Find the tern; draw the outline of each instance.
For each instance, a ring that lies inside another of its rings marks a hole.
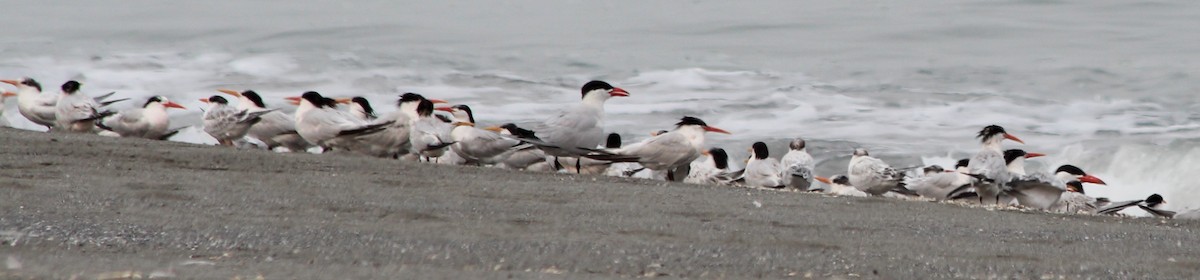
[[[729,167],[729,160],[727,152],[723,149],[719,148],[711,148],[704,151],[705,160],[699,161],[692,161],[690,171],[684,181],[685,183],[702,184],[725,185],[731,184],[734,179],[735,175]]]
[[[519,139],[539,147],[550,157],[580,157],[594,152],[593,147],[598,146],[604,139],[604,103],[612,97],[629,96],[629,91],[613,86],[606,82],[593,80],[583,85],[581,89],[582,102],[578,105],[559,113],[531,129],[535,133],[531,136]],[[554,158],[546,161],[558,162]]]
[[[1006,132],[1004,128],[996,125],[989,125],[982,129],[977,136],[981,141],[982,149],[970,159],[968,167],[970,174],[980,175],[988,180],[974,185],[981,204],[988,200],[995,204],[1006,205],[1011,201],[1011,197],[1002,197],[1002,186],[1012,180],[1014,176],[1007,168],[1002,149],[1001,142],[1006,139],[1015,141],[1024,144],[1022,140]]]
[[[122,137],[130,137],[163,140],[173,134],[169,129],[170,119],[167,113],[167,108],[187,109],[178,103],[169,101],[165,96],[155,96],[148,99],[142,107],[122,110],[113,115],[97,121],[96,125],[102,129],[114,132]]]
[[[229,106],[228,100],[218,95],[214,95],[206,99],[200,99],[201,102],[210,104],[210,108],[204,112],[203,119],[203,130],[208,134],[217,140],[220,145],[227,146],[233,146],[233,142],[246,136],[250,128],[255,124],[261,120],[261,116],[273,111],[274,110],[258,111],[252,111],[240,109]]]
[[[702,119],[686,116],[677,123],[675,130],[657,135],[637,145],[630,145],[618,149],[608,150],[614,154],[636,157],[639,164],[658,173],[665,173],[668,181],[682,180],[687,174],[676,174],[677,170],[688,165],[700,156],[704,145],[706,132],[731,134],[725,130],[707,125]]]
[[[503,160],[507,154],[513,152],[512,148],[522,144],[519,140],[504,137],[500,135],[498,129],[482,129],[475,127],[476,122],[471,108],[466,105],[457,105],[450,107],[441,107],[436,109],[449,112],[454,119],[453,127],[450,133],[451,139],[454,143],[449,149],[464,160],[464,164],[475,165],[494,164]]]
[[[454,126],[445,122],[433,116],[434,107],[432,101],[426,99],[420,101],[416,109],[418,116],[413,122],[409,136],[411,147],[410,153],[414,154],[428,161],[435,161],[432,159],[442,156],[450,145],[455,143],[450,134]]]
[[[779,160],[784,169],[782,177],[786,186],[802,191],[810,190],[813,179],[813,172],[817,163],[812,156],[806,151],[806,141],[801,138],[794,138],[789,144],[789,151]]]
[[[250,90],[239,92],[227,89],[219,89],[218,91],[238,98],[237,109],[249,112],[270,111],[260,116],[260,120],[249,128],[246,135],[254,138],[266,144],[268,150],[273,150],[278,147],[283,147],[292,152],[303,152],[314,146],[299,135],[296,128],[294,117],[281,111],[267,108],[263,99],[257,92]]]
[[[320,147],[325,151],[340,150],[353,151],[361,146],[358,137],[379,132],[391,122],[377,123],[369,123],[337,108],[338,103],[349,102],[349,100],[336,100],[325,97],[314,91],[308,91],[298,97],[287,97],[286,99],[298,106],[295,115],[297,132],[307,141]]]
[[[57,101],[55,113],[55,122],[57,127],[66,132],[87,133],[91,133],[96,132],[95,121],[104,117],[114,114],[112,111],[100,111],[101,104],[91,97],[79,92],[81,85],[78,81],[68,81],[61,86],[62,93]]]
[[[848,166],[848,177],[851,185],[866,193],[879,196],[891,191],[906,193],[911,192],[904,188],[904,173],[891,167],[886,163],[881,160],[870,156],[867,150],[862,148],[857,148],[854,152]]]
[[[778,160],[769,157],[769,151],[767,145],[763,142],[754,142],[750,150],[751,154],[747,162],[743,175],[747,186],[754,188],[767,188],[780,189],[786,187],[782,175],[785,173],[783,167]]]
[[[2,82],[10,84],[17,87],[17,93],[4,93],[5,96],[16,96],[18,101],[18,110],[21,115],[35,124],[47,127],[48,130],[53,130],[56,124],[55,122],[56,106],[59,96],[58,95],[42,94],[42,89],[40,84],[32,78],[24,78],[18,81],[16,80],[0,80]]]
[[[815,176],[814,179],[820,182],[827,184],[829,187],[824,193],[837,196],[867,197],[871,195],[851,185],[850,184],[850,179],[845,175],[836,175],[830,178]]]

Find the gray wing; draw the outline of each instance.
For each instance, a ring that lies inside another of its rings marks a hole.
[[[565,111],[537,126],[532,129],[540,139],[549,144],[555,146],[548,150],[547,153],[565,156],[584,154],[588,152],[577,148],[591,148],[597,146],[603,139],[602,116],[588,108],[578,106],[569,111]]]
[[[1115,214],[1120,211],[1130,207],[1136,206],[1145,200],[1131,200],[1129,201],[1123,201],[1111,203],[1108,205],[1097,210],[1095,213],[1105,215],[1111,215]]]
[[[953,191],[963,185],[961,181],[958,173],[940,173],[912,178],[906,181],[906,187],[918,193],[919,195],[940,200],[945,199]]]
[[[136,135],[140,136],[145,134],[151,125],[144,118],[144,109],[140,108],[135,108],[122,111],[116,115],[102,120],[101,122],[106,126],[110,127],[112,131],[117,133],[123,136]]]
[[[1008,171],[1002,154],[997,153],[985,150],[978,153],[970,159],[968,166],[971,174],[982,175],[998,182],[1007,182],[1012,177]]]
[[[638,162],[649,169],[656,170],[663,170],[669,167],[678,165],[687,164],[699,157],[700,152],[693,148],[684,136],[678,133],[666,133],[653,137],[641,145],[631,146],[629,150],[623,149],[617,149],[614,153],[638,157]]]
[[[1022,205],[1037,209],[1047,209],[1054,205],[1060,198],[1062,194],[1066,189],[1065,183],[1052,176],[1045,173],[1034,173],[1011,180],[1006,186],[1004,192],[1010,196],[1014,197]]]

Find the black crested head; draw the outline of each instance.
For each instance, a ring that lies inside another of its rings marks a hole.
[[[955,168],[965,167],[969,166],[969,159],[961,159],[955,164]]]
[[[144,108],[152,103],[158,102],[159,103],[165,103],[161,96],[153,96],[148,99],[146,103],[144,103],[143,108]]]
[[[1067,164],[1069,165],[1063,165],[1056,169],[1055,173],[1064,172],[1074,175],[1079,176],[1085,176],[1086,174],[1083,170],[1075,166],[1071,165]]]
[[[351,101],[360,106],[363,110],[365,114],[371,117],[375,117],[375,112],[371,106],[368,100],[362,97],[354,97]]]
[[[798,138],[793,139],[789,144],[789,148],[792,150],[800,150],[805,149],[806,145],[806,141],[802,138],[796,137]]]
[[[622,144],[620,135],[616,133],[610,133],[607,137],[605,147],[608,148],[620,148]]]
[[[752,144],[752,149],[754,153],[754,157],[761,160],[769,157],[769,151],[767,145],[763,142],[756,142]]]
[[[1006,164],[1009,163],[1013,162],[1015,159],[1020,158],[1024,158],[1027,154],[1024,150],[1020,149],[1010,149],[1004,151],[1003,154]]]
[[[589,92],[600,89],[606,90],[612,90],[614,87],[607,83],[603,81],[594,80],[585,84],[581,89],[581,98],[586,96]]]
[[[849,178],[845,175],[837,175],[830,179],[831,183],[849,186],[850,184]]]
[[[475,124],[475,120],[473,116],[473,112],[469,106],[461,104],[458,105],[456,105],[452,106],[452,108],[463,111],[466,113],[468,117],[468,121]]]
[[[509,133],[515,136],[523,138],[535,138],[535,132],[519,127],[512,123],[507,123],[499,127],[509,131]]]
[[[397,105],[399,106],[401,104],[408,102],[415,102],[426,99],[421,95],[416,93],[414,93],[408,92],[410,93],[405,93],[401,95],[399,100],[398,101]]]
[[[1146,198],[1145,203],[1149,206],[1153,207],[1166,202],[1165,201],[1164,199],[1161,195],[1157,194],[1153,194]]]
[[[1082,182],[1078,181],[1071,181],[1066,183],[1068,192],[1069,191],[1076,192],[1081,194],[1085,194]]]
[[[228,100],[225,99],[225,98],[218,95],[213,95],[207,100],[211,103],[220,104],[228,104]]]
[[[80,89],[81,85],[79,82],[72,80],[64,83],[61,87],[62,91],[69,94],[73,94],[75,93]]]
[[[253,103],[258,107],[261,108],[266,108],[266,106],[261,96],[254,91],[250,90],[248,90],[241,92],[242,93],[240,94]]]
[[[43,90],[41,86],[38,82],[31,78],[23,78],[20,83],[24,85],[36,88],[39,92]]]
[[[337,108],[339,103],[336,99],[323,97],[321,102],[320,107],[335,108]]]
[[[854,156],[868,156],[870,155],[868,151],[864,148],[856,148],[852,154]]]
[[[676,123],[676,126],[679,127],[687,125],[695,125],[703,127],[707,126],[707,124],[702,120],[698,118],[689,116],[684,116],[681,120],[680,122]]]
[[[718,148],[711,148],[709,151],[710,156],[712,156],[714,163],[715,167],[719,169],[724,169],[728,168],[728,156],[725,150]]]
[[[998,135],[1002,135],[1006,133],[1005,129],[1003,127],[996,125],[989,125],[982,129],[977,136],[979,138],[982,140],[986,140],[994,136]]]
[[[418,105],[416,110],[419,116],[427,117],[432,115],[434,108],[432,101],[422,99]]]
[[[301,98],[309,102],[315,106],[320,107],[324,106],[326,102],[324,97],[320,94],[314,91],[309,91],[302,94]]]

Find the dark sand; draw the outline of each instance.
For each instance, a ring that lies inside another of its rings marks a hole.
[[[601,177],[530,173],[483,168],[439,166],[346,156],[271,153],[168,142],[0,130],[0,278],[51,278],[174,275],[178,278],[305,279],[376,278],[597,278],[654,276],[728,278],[770,277],[860,278],[1142,278],[1200,278],[1200,248],[1196,222],[997,211],[925,202],[846,198]]]

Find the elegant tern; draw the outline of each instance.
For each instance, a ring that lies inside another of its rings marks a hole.
[[[9,96],[16,95],[18,102],[18,110],[21,115],[35,124],[47,127],[48,130],[53,130],[56,124],[55,122],[56,106],[59,95],[43,94],[41,86],[38,82],[31,78],[24,78],[18,81],[16,80],[0,80],[2,82],[10,84],[17,87],[17,93],[4,93]]]
[[[747,161],[743,176],[746,186],[754,188],[767,188],[778,189],[786,187],[782,176],[785,170],[778,160],[769,157],[769,151],[767,145],[763,142],[754,142],[750,150],[751,154]]]
[[[268,150],[273,150],[277,147],[283,147],[292,152],[303,152],[314,146],[299,135],[296,129],[294,117],[281,111],[267,108],[265,102],[259,94],[252,90],[247,90],[240,92],[227,89],[220,89],[217,91],[236,97],[239,101],[237,105],[237,109],[249,112],[270,111],[260,116],[260,120],[249,128],[246,135],[257,139],[265,144]]]
[[[632,145],[608,151],[616,154],[636,157],[639,164],[658,173],[665,173],[668,181],[682,180],[687,174],[676,174],[677,170],[688,165],[700,156],[704,145],[706,132],[731,134],[725,130],[707,125],[702,119],[686,116],[677,123],[675,130],[657,135],[637,145]]]
[[[206,99],[200,99],[201,102],[210,104],[210,106],[205,112],[203,116],[203,130],[208,134],[217,140],[220,145],[227,146],[233,146],[233,142],[246,136],[251,126],[260,121],[262,116],[274,110],[258,111],[241,110],[228,105],[227,99],[218,95],[214,95]]]
[[[321,147],[323,151],[340,150],[353,151],[362,145],[357,138],[379,132],[391,122],[377,123],[369,123],[337,108],[337,103],[348,103],[349,99],[336,100],[325,97],[314,91],[308,91],[298,97],[291,97],[285,98],[293,104],[298,106],[295,115],[297,132],[307,141]]]
[[[96,100],[91,97],[79,92],[81,85],[78,81],[68,81],[61,86],[62,92],[56,104],[55,117],[55,122],[57,127],[66,132],[87,133],[91,133],[96,132],[95,121],[104,117],[114,114],[112,111],[100,111],[101,105]]]
[[[1023,144],[1024,142],[1015,136],[1007,133],[1004,128],[996,125],[989,125],[982,129],[977,136],[981,141],[982,149],[970,159],[968,167],[970,174],[983,176],[986,180],[974,185],[981,203],[989,202],[995,204],[1006,205],[1011,202],[1011,197],[1002,197],[1002,186],[1012,180],[1013,174],[1008,169],[1004,160],[1001,142],[1006,139],[1015,141]]]
[[[871,195],[851,185],[849,177],[845,175],[836,175],[830,178],[814,176],[814,179],[829,186],[824,193],[837,196],[867,197]]]
[[[710,148],[702,153],[706,158],[701,161],[692,161],[690,171],[684,181],[685,183],[702,184],[725,185],[731,184],[736,178],[735,174],[730,168],[728,154],[724,149],[718,148]]]
[[[416,109],[419,117],[413,121],[409,135],[411,147],[412,147],[410,152],[423,158],[427,161],[433,161],[433,159],[443,155],[450,145],[455,144],[450,134],[454,126],[439,119],[433,116],[434,107],[432,101],[426,99],[420,101]]]
[[[520,138],[521,140],[539,147],[549,156],[556,157],[578,157],[592,153],[594,147],[598,146],[604,139],[604,103],[612,97],[622,96],[630,96],[626,90],[611,86],[608,82],[598,81],[590,81],[581,87],[582,100],[580,104],[565,110],[530,129],[536,133],[532,137]],[[549,158],[548,161],[558,162]]]
[[[130,137],[163,140],[173,134],[169,129],[170,119],[167,112],[167,108],[187,109],[178,103],[169,101],[165,96],[153,96],[140,108],[133,108],[122,110],[111,116],[99,120],[95,124],[101,128],[115,133],[122,137]]]
[[[503,161],[506,155],[514,151],[512,148],[521,144],[520,140],[504,137],[498,133],[500,129],[482,129],[475,127],[475,120],[472,109],[466,105],[456,105],[451,107],[442,107],[436,109],[448,112],[454,117],[454,126],[450,133],[451,139],[454,143],[450,149],[465,161],[464,164],[478,165],[487,164],[493,164]]]

